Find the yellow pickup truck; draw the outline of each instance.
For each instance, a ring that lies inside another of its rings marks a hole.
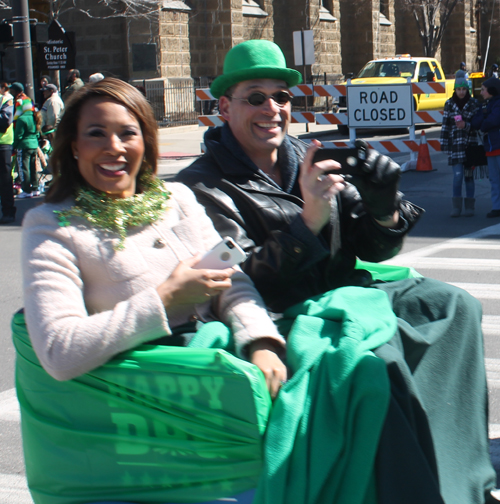
[[[446,93],[422,94],[413,94],[415,111],[428,110],[443,110],[446,100],[453,95],[454,79],[445,79],[444,73],[440,64],[436,59],[424,57],[412,57],[408,54],[387,58],[383,58],[370,61],[363,67],[356,77],[351,79],[351,84],[394,84],[405,83],[409,77],[412,82],[440,82],[445,84]],[[346,97],[340,97],[339,106],[340,111],[345,111],[347,107]]]

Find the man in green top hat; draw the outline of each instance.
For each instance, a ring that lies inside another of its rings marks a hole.
[[[375,288],[386,291],[398,320],[398,330],[389,342],[374,350],[375,355],[386,362],[392,393],[384,427],[379,442],[375,469],[379,504],[468,503],[498,502],[489,493],[495,487],[496,476],[489,459],[487,428],[487,395],[481,326],[481,308],[478,301],[462,290],[432,279],[418,278],[382,283],[373,281],[369,272],[355,268],[357,258],[377,262],[393,257],[401,248],[403,238],[421,216],[422,209],[402,199],[398,189],[401,168],[387,157],[369,149],[358,174],[345,178],[337,173],[341,165],[330,159],[312,162],[319,143],[314,140],[308,145],[286,133],[292,116],[290,88],[300,82],[300,73],[287,67],[282,51],[276,44],[263,40],[250,40],[235,46],[226,55],[223,72],[211,85],[212,94],[219,99],[219,110],[226,122],[223,127],[208,129],[204,139],[207,152],[177,176],[177,180],[191,187],[221,235],[233,237],[248,254],[241,267],[251,277],[270,310],[278,315],[294,304],[338,287],[353,286]]]

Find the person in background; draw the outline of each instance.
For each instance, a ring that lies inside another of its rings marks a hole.
[[[16,160],[21,181],[21,186],[22,192],[16,197],[21,198],[29,198],[39,195],[38,185],[37,162],[38,139],[41,126],[41,114],[35,108],[32,101],[28,96],[24,94],[24,86],[20,83],[16,82],[11,85],[11,90],[15,100],[14,125],[14,133],[13,150],[16,151]]]
[[[389,158],[369,149],[360,162],[360,173],[346,177],[337,173],[341,165],[330,159],[314,163],[313,158],[320,145],[316,140],[308,145],[286,133],[291,120],[291,96],[289,88],[301,82],[300,73],[287,67],[283,53],[275,43],[264,40],[249,40],[232,47],[225,57],[222,74],[211,85],[211,94],[219,100],[219,110],[225,121],[224,126],[208,129],[204,138],[206,153],[175,178],[191,187],[221,234],[230,236],[249,254],[241,267],[251,278],[275,317],[295,304],[339,287],[350,286],[379,290],[387,294],[399,326],[390,340],[372,351],[385,365],[394,395],[391,400],[380,438],[374,470],[379,503],[411,503],[482,504],[496,501],[490,492],[495,488],[496,476],[489,455],[486,376],[484,360],[480,302],[465,291],[430,278],[413,278],[391,282],[374,282],[368,270],[356,268],[357,258],[378,263],[397,255],[404,237],[418,220],[423,210],[402,198],[398,190],[401,168]],[[415,408],[410,414],[396,398],[403,396]],[[351,307],[363,314],[364,305]]]
[[[68,105],[55,138],[52,158],[54,177],[43,204],[28,212],[23,223],[22,257],[26,322],[34,349],[44,369],[57,380],[68,380],[97,368],[119,353],[145,343],[184,346],[196,330],[199,320],[220,319],[232,329],[238,355],[256,364],[264,373],[271,395],[275,397],[286,378],[286,368],[281,359],[284,355],[285,343],[275,327],[250,279],[236,267],[222,270],[195,269],[201,255],[219,242],[221,238],[190,190],[182,184],[164,183],[156,177],[158,151],[156,122],[149,104],[134,87],[118,79],[108,78],[79,90]]]
[[[496,218],[500,217],[500,79],[492,77],[482,82],[481,95],[484,100],[482,107],[478,109],[471,122],[473,128],[485,133],[483,142],[487,157],[489,177],[491,188],[491,198],[492,210],[485,216],[488,218]]]
[[[64,111],[64,104],[58,93],[57,87],[53,84],[47,84],[43,92],[45,100],[41,109],[42,122],[42,126],[49,125],[56,128]]]
[[[469,76],[468,74],[468,71],[466,67],[466,63],[461,61],[459,69],[455,74],[455,77],[465,77],[467,80]]]
[[[499,68],[498,64],[494,63],[495,64],[492,64],[489,74],[489,77],[492,77],[499,78]]]
[[[464,205],[464,216],[473,216],[475,205],[475,184],[472,170],[464,168],[464,163],[466,159],[465,150],[468,145],[477,145],[480,141],[476,132],[471,127],[471,120],[479,107],[479,103],[470,94],[467,79],[458,76],[455,80],[453,96],[446,101],[443,116],[440,142],[442,151],[448,153],[448,164],[453,168],[452,202],[452,208],[451,217],[457,217],[461,215]],[[465,182],[466,199],[462,198],[462,187]]]
[[[40,138],[39,147],[47,164],[48,169],[50,166],[48,162],[53,149],[53,143],[56,129],[51,125],[43,125],[41,131]],[[53,171],[49,169],[50,173]]]
[[[37,106],[40,109],[45,99],[43,93],[45,89],[46,85],[51,83],[51,80],[49,76],[45,75],[43,75],[40,79],[40,87],[37,89],[35,98]]]
[[[94,83],[104,79],[106,77],[101,73],[95,73],[89,76],[89,83]]]
[[[0,220],[0,225],[9,224],[15,221],[16,208],[14,202],[12,171],[12,146],[14,139],[13,119],[14,113],[14,99],[10,92],[9,86],[7,82],[0,82],[0,93],[1,97],[0,104],[0,198],[2,213]]]
[[[80,71],[77,69],[70,69],[67,78],[67,84],[62,94],[62,101],[66,104],[73,93],[79,89],[84,86],[84,82],[80,77]]]

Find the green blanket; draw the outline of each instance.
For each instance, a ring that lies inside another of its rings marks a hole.
[[[388,405],[390,390],[385,363],[374,356],[370,350],[388,341],[396,332],[396,320],[385,294],[377,290],[346,286],[294,307],[286,312],[287,321],[293,320],[288,339],[288,359],[290,367],[296,371],[293,377],[282,389],[274,405],[266,436],[264,469],[260,480],[255,502],[270,504],[292,503],[311,504],[356,504],[376,502],[373,475],[373,464],[380,432]]]
[[[289,334],[288,363],[294,374],[276,399],[270,420],[271,404],[262,373],[254,366],[217,347],[230,348],[229,329],[217,322],[206,324],[187,348],[145,345],[120,355],[95,371],[68,382],[55,381],[42,369],[31,346],[22,314],[15,314],[12,324],[14,343],[17,351],[16,383],[21,409],[21,424],[28,482],[35,504],[80,504],[100,500],[125,500],[143,503],[200,502],[245,491],[259,485],[254,503],[363,504],[375,501],[372,469],[378,439],[390,395],[385,365],[369,351],[389,340],[396,330],[396,321],[385,292],[349,286],[290,308],[281,326]],[[264,455],[262,442],[267,427]]]

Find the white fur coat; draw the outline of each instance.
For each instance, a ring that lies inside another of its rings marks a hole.
[[[151,225],[133,228],[126,239],[124,250],[114,251],[118,238],[92,227],[86,220],[71,217],[71,226],[61,227],[54,211],[73,205],[72,200],[59,204],[44,204],[27,213],[23,225],[22,262],[23,267],[25,311],[27,324],[33,346],[41,363],[48,373],[60,380],[70,379],[98,367],[117,354],[146,342],[171,333],[171,329],[186,322],[198,311],[208,312],[208,304],[199,306],[186,305],[171,312],[166,312],[156,289],[171,273],[180,261],[210,249],[221,240],[202,207],[188,188],[181,184],[165,184],[171,195],[168,208],[163,219]],[[268,316],[261,299],[248,276],[239,271],[232,278],[233,286],[220,295],[214,304],[217,317],[232,328],[238,353],[250,342],[261,337],[272,337],[284,345],[284,341]]]

